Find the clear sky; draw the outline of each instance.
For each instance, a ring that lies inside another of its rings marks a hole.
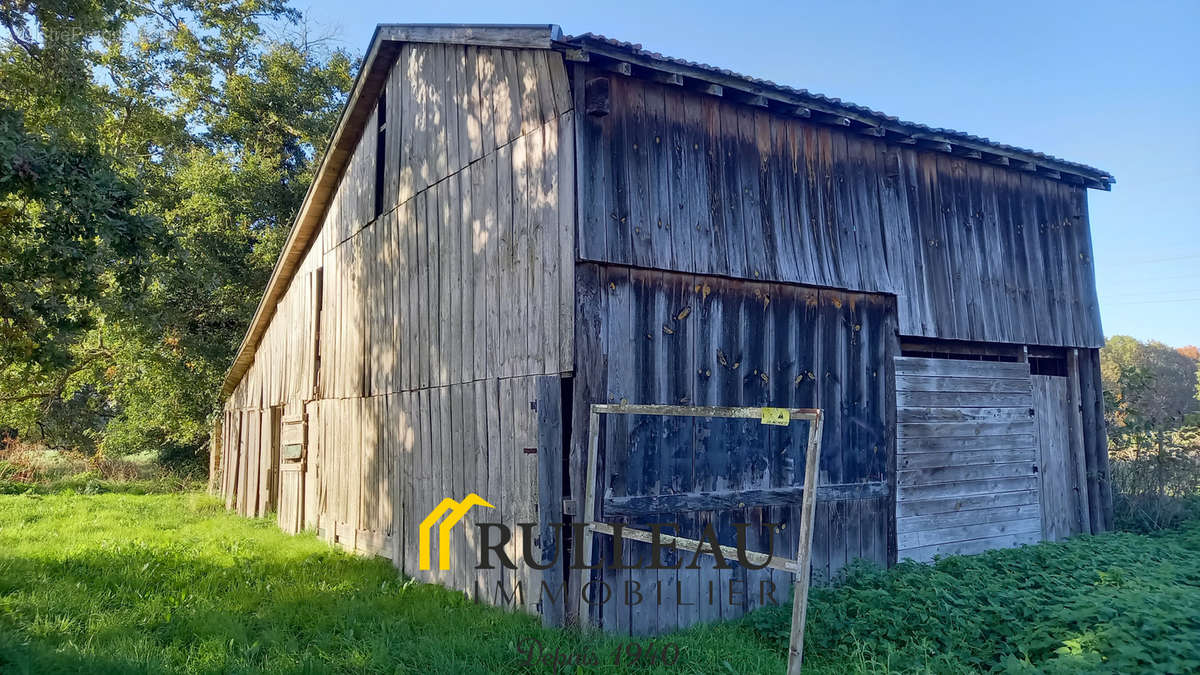
[[[1200,343],[1200,2],[1125,2],[1106,0],[1073,3],[1017,0],[1002,2],[798,2],[773,4],[738,0],[696,3],[611,0],[599,3],[508,1],[409,2],[300,0],[314,32],[328,34],[361,55],[377,22],[556,23],[568,34],[591,32],[641,44],[648,49],[848,100],[911,121],[956,129],[1105,169],[1118,179],[1111,193],[1088,190],[1102,318],[1106,335],[1125,334],[1178,346]]]

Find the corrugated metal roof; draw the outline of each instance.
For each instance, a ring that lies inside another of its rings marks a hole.
[[[748,91],[759,93],[763,90],[773,91],[814,104],[824,109],[831,109],[851,117],[869,120],[881,126],[922,137],[942,137],[952,143],[956,141],[983,147],[1003,155],[1012,155],[1042,162],[1107,184],[1116,181],[1109,172],[1083,164],[1066,160],[1034,150],[997,142],[987,138],[955,130],[906,121],[864,106],[821,94],[745,75],[707,64],[671,57],[645,49],[642,45],[623,41],[592,33],[585,33],[580,35],[562,37],[561,44],[587,51],[589,47],[609,47],[632,56],[681,67],[694,71],[688,75],[702,80],[706,75],[743,82]]]

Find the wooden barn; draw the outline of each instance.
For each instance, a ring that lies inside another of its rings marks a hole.
[[[388,557],[406,574],[462,590],[483,602],[520,605],[553,624],[589,619],[611,630],[643,634],[736,615],[765,602],[786,602],[789,573],[705,564],[674,570],[608,568],[583,575],[565,569],[582,542],[570,527],[590,511],[604,524],[676,523],[685,538],[712,524],[730,546],[744,522],[749,548],[794,557],[804,461],[804,430],[705,417],[606,416],[598,434],[597,467],[588,491],[590,411],[594,403],[819,408],[824,414],[812,575],[827,581],[857,557],[885,565],[1103,531],[1112,523],[1097,348],[1103,344],[1089,233],[1087,188],[1107,190],[1114,179],[1103,171],[964,133],[909,123],[857,105],[659,54],[595,35],[564,36],[556,26],[379,25],[353,91],[222,390],[224,409],[213,443],[214,483],[230,508],[248,516],[273,514],[289,533],[309,528],[346,549]],[[487,500],[450,533],[451,569],[419,569],[417,529],[445,497],[461,500],[471,492]],[[483,521],[510,524],[512,559],[527,549],[551,566],[477,569]],[[609,583],[614,597],[602,603],[580,591],[587,580]],[[647,545],[627,541],[623,557],[636,561]],[[649,599],[634,604],[623,591],[632,583]],[[538,591],[543,581],[566,587],[555,598]]]

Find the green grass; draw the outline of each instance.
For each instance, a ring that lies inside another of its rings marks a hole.
[[[624,640],[542,629],[534,618],[473,604],[460,594],[399,578],[387,561],[362,559],[331,549],[310,535],[287,537],[268,522],[233,517],[206,495],[178,494],[0,494],[0,673],[89,672],[525,672],[517,645],[533,639],[565,653],[587,652],[607,661]],[[1153,536],[1120,533],[942,562],[936,566],[903,565],[891,571],[859,570],[841,588],[816,590],[811,603],[807,663],[814,672],[1107,670],[1126,672],[1156,669],[1178,673],[1200,667],[1200,521]],[[682,653],[674,672],[779,673],[784,668],[787,608],[770,608],[741,621],[689,630],[658,640],[678,644]],[[629,672],[669,672],[665,667],[638,667]],[[581,672],[618,672],[611,664]]]

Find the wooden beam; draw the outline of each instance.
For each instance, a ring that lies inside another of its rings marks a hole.
[[[679,86],[683,86],[683,79],[681,75],[664,71],[652,69],[648,71],[649,79],[659,83]]]
[[[793,602],[789,644],[788,675],[801,675],[802,669],[804,633],[806,621],[808,594],[811,576],[812,541],[813,537],[816,496],[816,491],[810,490],[805,494],[801,507],[801,517],[796,568],[794,579]],[[810,427],[805,465],[804,486],[810,486],[818,484],[820,453],[822,438],[823,418],[819,415]]]
[[[814,110],[812,112],[812,119],[815,121],[836,126],[840,126],[847,127],[851,125],[851,120],[844,116],[837,114]]]
[[[590,62],[590,56],[584,49],[562,49],[564,60],[569,62],[586,63]]]
[[[621,61],[610,61],[600,65],[605,70],[625,76],[632,76],[632,68],[629,63]]]
[[[795,117],[802,118],[811,118],[812,113],[811,109],[803,106],[795,106],[790,109],[790,114]]]
[[[858,130],[859,133],[867,136],[876,137],[885,137],[887,133],[885,129],[878,127],[863,127]]]
[[[919,137],[916,137],[918,147],[926,149],[933,150],[940,152],[949,153],[953,152],[951,144],[946,142]]]
[[[767,100],[764,96],[741,90],[731,89],[726,89],[726,97],[750,105],[758,107],[767,107]]]
[[[615,497],[606,497],[603,502],[602,513],[604,517],[632,517],[663,513],[675,513],[699,511],[714,511],[760,507],[794,505],[802,500],[804,489],[801,485],[775,488],[717,491],[702,493],[680,493]],[[828,485],[818,485],[817,500],[821,502],[843,501],[882,497],[889,495],[887,484],[880,482]]]
[[[561,30],[557,25],[547,24],[508,25],[502,24],[448,24],[380,24],[377,29],[382,39],[397,42],[416,42],[516,48],[550,49],[553,42],[560,40],[562,36]]]
[[[656,543],[656,537],[653,533],[638,529],[626,527],[617,528],[607,523],[594,523],[593,530],[597,533],[650,544]],[[704,542],[659,532],[657,536],[657,544],[666,547],[671,547],[695,553],[714,554],[712,547]],[[746,550],[741,553],[749,563],[789,572],[795,572],[797,562],[754,551]],[[717,545],[724,560],[738,560],[739,552],[735,546]]]

